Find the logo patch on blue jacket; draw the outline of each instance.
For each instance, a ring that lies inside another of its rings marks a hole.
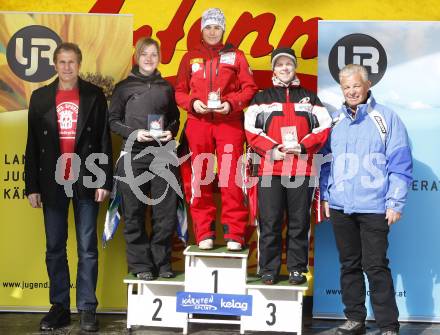
[[[374,118],[378,125],[380,129],[383,134],[386,134],[386,129],[383,123],[383,121],[381,117],[376,115],[375,114]]]

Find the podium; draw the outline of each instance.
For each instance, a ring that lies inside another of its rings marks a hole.
[[[189,246],[184,250],[185,260],[185,273],[178,274],[176,278],[168,279],[161,278],[151,281],[143,281],[130,274],[124,281],[128,286],[127,328],[136,325],[181,328],[184,335],[188,333],[188,325],[194,323],[235,324],[239,326],[240,334],[250,331],[289,332],[301,335],[302,331],[302,315],[303,295],[308,287],[307,283],[300,285],[290,285],[287,276],[281,277],[278,283],[274,285],[264,285],[259,278],[247,275],[247,266],[248,250],[244,249],[240,251],[228,251],[225,246],[216,246],[211,250],[202,250],[196,246]],[[224,306],[251,306],[251,310],[239,314],[223,314],[221,308],[214,302],[218,297],[223,302],[230,298]],[[191,303],[191,312],[183,312],[180,304],[185,299]],[[193,308],[196,306],[201,307],[200,310]],[[175,311],[180,308],[180,312]]]

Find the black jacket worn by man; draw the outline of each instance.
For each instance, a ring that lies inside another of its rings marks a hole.
[[[55,176],[57,161],[60,156],[60,143],[56,109],[56,93],[58,85],[58,78],[50,84],[34,91],[31,97],[28,118],[28,135],[25,159],[25,179],[26,195],[34,193],[40,193],[43,204],[47,203],[56,204],[57,188],[64,187],[57,183]],[[79,157],[81,161],[78,179],[72,184],[74,197],[81,199],[94,199],[96,188],[89,188],[85,186],[84,177],[92,177],[91,181],[95,182],[97,178],[96,171],[92,172],[86,168],[86,159],[93,153],[104,153],[107,157],[107,163],[102,164],[97,159],[93,162],[102,170],[105,176],[105,182],[100,188],[111,190],[112,184],[112,151],[110,134],[107,121],[108,113],[107,104],[104,94],[99,87],[78,78],[79,94],[79,108],[75,142],[75,152]]]

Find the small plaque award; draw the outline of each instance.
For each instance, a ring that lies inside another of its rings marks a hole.
[[[295,147],[298,143],[297,132],[297,130],[295,126],[290,126],[288,127],[281,127],[281,131],[282,141],[286,149],[290,149]]]
[[[163,136],[163,123],[164,125],[163,115],[153,114],[149,114],[148,117],[148,124],[149,128],[148,128],[150,135],[151,136],[155,138],[159,138]]]
[[[208,93],[208,100],[207,105],[208,109],[216,109],[220,107],[221,106],[220,93],[220,87],[217,91],[213,91]]]

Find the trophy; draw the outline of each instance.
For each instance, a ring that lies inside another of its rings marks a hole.
[[[163,135],[163,115],[153,114],[149,114],[148,117],[148,128],[150,135],[151,136],[157,139],[157,138],[161,138]]]
[[[289,126],[287,127],[281,127],[282,142],[284,145],[285,149],[291,149],[297,146],[298,142],[297,134],[297,130],[295,126]]]
[[[216,109],[220,107],[221,106],[220,93],[220,88],[216,91],[212,91],[208,93],[208,97],[207,106],[208,109]]]

